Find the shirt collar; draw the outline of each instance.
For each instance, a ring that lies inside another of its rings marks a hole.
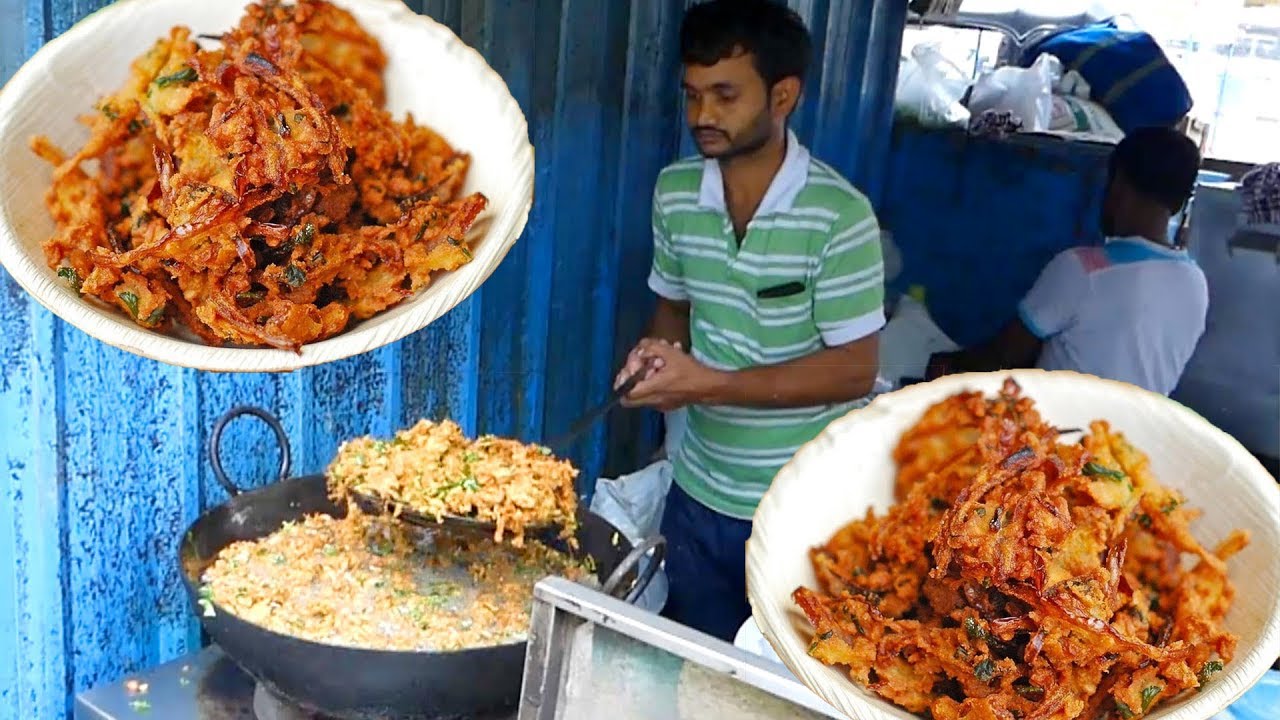
[[[1131,246],[1142,249],[1159,255],[1178,258],[1185,257],[1187,254],[1185,249],[1172,247],[1168,245],[1162,244],[1140,236],[1129,236],[1125,237],[1112,237],[1106,238],[1105,243],[1108,245]]]
[[[797,196],[807,183],[810,158],[808,150],[801,144],[793,131],[788,130],[786,140],[787,144],[783,162],[770,184],[754,216],[761,217],[791,210]],[[723,179],[718,160],[707,158],[704,162],[698,202],[701,207],[727,212]]]

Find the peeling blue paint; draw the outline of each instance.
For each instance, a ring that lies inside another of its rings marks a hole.
[[[342,439],[365,433],[388,433],[421,417],[455,417],[469,432],[496,432],[533,440],[556,434],[607,394],[617,362],[643,330],[653,303],[645,284],[650,256],[649,205],[654,177],[687,143],[679,97],[678,24],[687,0],[633,2],[582,0],[411,0],[408,5],[441,20],[489,58],[525,111],[537,152],[536,197],[526,232],[482,290],[429,327],[389,347],[322,367],[286,374],[210,374],[153,363],[101,344],[31,303],[8,275],[0,271],[0,636],[0,720],[63,719],[71,693],[174,657],[199,646],[198,629],[186,607],[173,558],[179,534],[200,512],[226,500],[203,455],[215,418],[238,403],[268,406],[282,418],[293,444],[295,473],[320,472]],[[864,108],[860,97],[884,98],[893,85],[901,23],[897,0],[801,0],[792,4],[814,25],[825,53],[797,120],[805,139],[861,186],[876,186],[885,164],[874,155],[889,144],[888,107]],[[0,81],[7,79],[36,48],[106,2],[102,0],[0,0]],[[599,474],[628,471],[643,463],[658,443],[657,417],[620,411],[572,449],[587,490]],[[229,474],[242,486],[270,483],[278,463],[273,439],[257,421],[247,417],[230,425],[222,452]]]

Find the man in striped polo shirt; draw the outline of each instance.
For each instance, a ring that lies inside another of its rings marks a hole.
[[[702,157],[674,163],[659,174],[653,208],[654,259],[648,285],[660,297],[649,333],[630,354],[618,380],[649,364],[652,369],[625,402],[663,410],[688,407],[688,427],[674,459],[675,485],[668,498],[661,529],[670,543],[666,562],[670,591],[665,616],[728,641],[750,613],[745,594],[745,544],[754,510],[778,470],[802,446],[871,389],[877,370],[877,332],[883,325],[883,273],[877,221],[867,199],[828,166],[812,157],[787,128],[787,119],[797,104],[811,52],[811,41],[802,20],[785,6],[768,0],[711,0],[688,10],[681,31],[688,122]]]

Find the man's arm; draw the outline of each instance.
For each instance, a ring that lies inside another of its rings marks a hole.
[[[651,218],[654,251],[648,286],[659,298],[649,329],[648,337],[663,340],[672,344],[680,343],[683,348],[689,348],[690,330],[689,326],[690,310],[689,294],[684,279],[683,267],[666,224],[660,201],[660,194],[655,187]]]
[[[662,340],[671,344],[677,344],[686,349],[690,347],[690,303],[686,300],[682,301],[660,296],[649,327],[647,337]]]
[[[1030,331],[1021,319],[1013,319],[997,336],[978,346],[950,353],[942,353],[934,356],[928,379],[945,374],[971,372],[979,372],[1034,367],[1038,359],[1043,341]]]
[[[659,299],[646,335],[628,355],[614,381],[614,388],[621,386],[627,379],[644,368],[647,363],[651,365],[650,373],[661,366],[661,360],[646,359],[642,348],[650,342],[657,341],[687,349],[690,345],[690,318],[691,306],[683,275],[683,269],[675,250],[659,202],[659,192],[655,189],[652,212],[652,230],[654,247],[653,260],[647,284]]]
[[[989,371],[1035,367],[1044,341],[1068,328],[1074,323],[1079,298],[1088,294],[1090,279],[1077,251],[1069,250],[1056,256],[1041,272],[1032,288],[1018,306],[1018,316],[1009,322],[997,336],[980,345],[955,352],[935,355],[930,361],[926,380],[952,373]]]
[[[737,371],[717,373],[717,381],[704,395],[698,404],[769,408],[803,407],[844,402],[863,397],[871,391],[878,371],[878,335],[873,334],[841,346],[824,349],[791,361],[774,365],[753,367]]]

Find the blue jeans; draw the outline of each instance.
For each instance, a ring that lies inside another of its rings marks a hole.
[[[667,498],[660,529],[667,542],[665,568],[669,584],[669,594],[662,615],[674,621],[731,643],[738,630],[751,614],[746,592],[745,567],[745,544],[751,533],[751,522],[723,515],[699,503],[673,483]]]

